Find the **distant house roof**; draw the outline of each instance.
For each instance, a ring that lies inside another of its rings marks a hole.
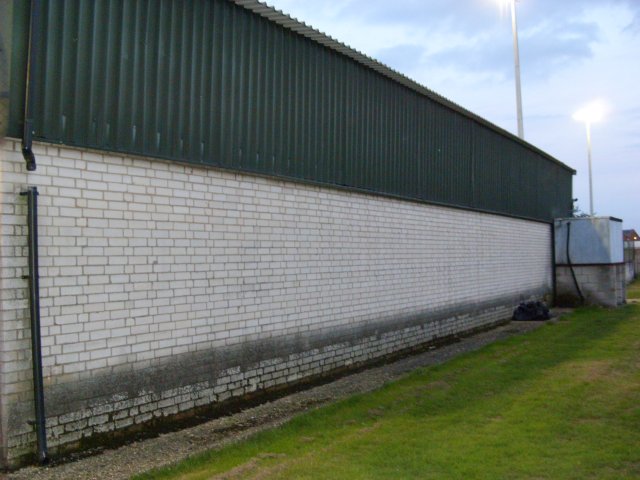
[[[629,229],[627,230],[623,230],[623,237],[624,241],[640,241],[640,235],[633,229]]]

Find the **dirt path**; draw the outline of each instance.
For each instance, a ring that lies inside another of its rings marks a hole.
[[[404,358],[394,362],[347,376],[335,381],[283,397],[233,415],[212,420],[197,426],[102,452],[94,456],[51,467],[28,467],[0,477],[7,480],[53,480],[96,479],[105,480],[126,479],[155,467],[168,465],[205,450],[216,448],[244,439],[259,431],[280,425],[295,416],[310,409],[359,393],[371,391],[419,367],[442,363],[461,354],[476,350],[495,341],[528,332],[541,326],[544,322],[512,322],[506,325],[462,339],[456,343]]]

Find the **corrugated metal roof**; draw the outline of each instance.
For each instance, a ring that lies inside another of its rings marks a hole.
[[[447,107],[501,134],[507,136],[539,154],[546,159],[563,167],[575,174],[576,171],[528,142],[494,124],[413,80],[399,72],[335,39],[277,9],[257,0],[230,0],[234,3],[294,32],[350,58],[364,66],[373,70],[398,83]]]
[[[38,140],[214,166],[404,198],[548,221],[571,212],[571,170],[527,143],[369,58],[261,3],[235,0],[120,0],[93,2],[47,1],[37,26],[44,41],[34,71],[33,137]],[[23,63],[27,54],[23,35],[17,35],[11,93],[12,132],[19,136],[24,89]],[[23,8],[20,25],[28,25],[28,12]]]

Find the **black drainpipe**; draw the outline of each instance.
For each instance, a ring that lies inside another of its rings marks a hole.
[[[553,299],[552,303],[554,306],[556,301],[557,295],[557,290],[556,267],[556,252],[555,243],[556,239],[555,228],[555,222],[551,224],[551,252],[552,282],[552,293]]]
[[[32,80],[35,76],[40,45],[40,35],[37,26],[40,18],[41,4],[40,0],[31,0],[27,66],[25,80],[25,98],[24,121],[22,143],[22,153],[26,163],[26,167],[28,171],[32,171],[36,170],[36,159],[32,149],[33,123],[33,111],[34,83]]]
[[[29,279],[29,297],[31,328],[32,370],[34,393],[36,435],[38,451],[38,459],[41,464],[48,463],[44,401],[44,394],[42,369],[40,322],[39,287],[38,252],[37,207],[37,198],[38,194],[37,187],[31,187],[20,193],[28,198],[28,213],[27,217],[28,229],[29,275],[25,278]]]
[[[571,227],[571,223],[569,220],[567,223],[566,252],[567,262],[568,263],[575,287],[579,296],[581,304],[584,305],[585,299],[578,283],[573,266],[570,255],[570,243]]]

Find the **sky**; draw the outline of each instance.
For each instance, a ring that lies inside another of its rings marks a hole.
[[[587,143],[585,125],[574,120],[572,114],[593,101],[599,101],[606,107],[603,120],[592,125],[593,194],[595,215],[622,217],[625,228],[634,228],[640,232],[640,0],[516,0],[520,56],[525,140],[578,171],[573,180],[573,195],[581,212],[589,213]],[[421,84],[512,133],[517,134],[512,26],[510,12],[493,0],[266,0],[269,4],[400,72]]]

